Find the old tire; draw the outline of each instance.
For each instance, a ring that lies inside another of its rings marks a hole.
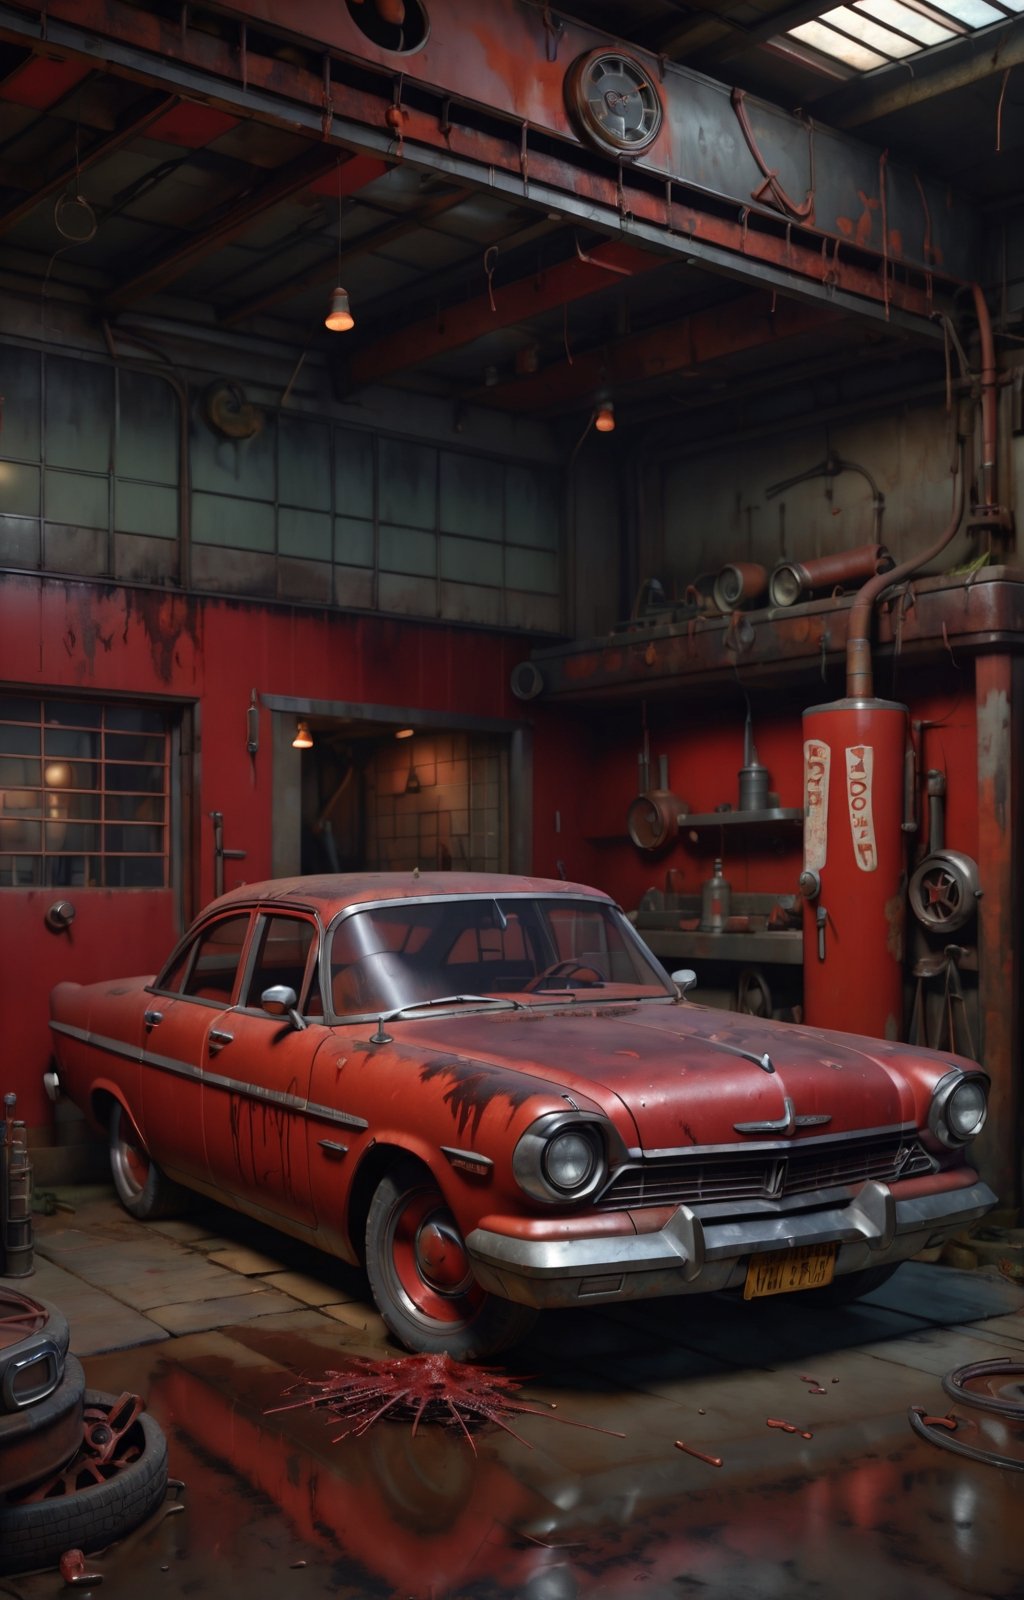
[[[427,1353],[447,1352],[452,1358],[469,1361],[485,1359],[523,1339],[537,1318],[534,1309],[506,1301],[484,1291],[474,1279],[460,1231],[430,1171],[412,1158],[398,1162],[380,1183],[370,1204],[366,1232],[366,1268],[375,1302],[387,1326],[399,1342],[412,1351]]]
[[[48,1498],[17,1504],[0,1505],[0,1574],[9,1575],[57,1565],[63,1552],[75,1548],[92,1553],[117,1541],[152,1514],[163,1500],[168,1479],[166,1439],[156,1422],[144,1411],[135,1421],[127,1438],[140,1450],[137,1458],[124,1464],[106,1480]],[[85,1393],[85,1406],[112,1409],[118,1398],[88,1389]]]
[[[126,1211],[138,1220],[150,1220],[178,1214],[188,1208],[191,1198],[188,1192],[166,1177],[150,1156],[124,1108],[116,1100],[111,1109],[109,1124],[109,1152],[112,1181],[119,1200]]]
[[[56,1389],[43,1399],[14,1412],[0,1416],[0,1518],[7,1497],[59,1470],[71,1458],[81,1442],[85,1384],[84,1372],[78,1360],[69,1353],[64,1356],[61,1380]],[[4,1529],[0,1520],[0,1536]],[[0,1537],[0,1552],[4,1542]]]

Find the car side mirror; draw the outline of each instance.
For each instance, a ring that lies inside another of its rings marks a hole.
[[[262,1008],[272,1016],[288,1016],[296,1030],[304,1030],[307,1024],[297,1011],[297,995],[291,987],[279,985],[268,988],[261,994],[260,1001]]]
[[[691,969],[680,969],[671,974],[672,981],[676,984],[681,997],[697,984],[697,974]]]

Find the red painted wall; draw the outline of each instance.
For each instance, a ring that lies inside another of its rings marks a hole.
[[[0,682],[10,686],[190,701],[196,705],[198,902],[213,897],[213,839],[206,813],[223,811],[226,845],[246,851],[246,860],[226,863],[225,887],[271,875],[272,800],[269,712],[261,715],[261,749],[253,763],[246,750],[246,713],[251,693],[350,701],[518,720],[524,711],[508,690],[511,668],[529,652],[523,637],[372,617],[272,608],[253,603],[9,575],[0,579]],[[49,1057],[47,996],[54,983],[66,978],[83,981],[155,970],[178,934],[170,892],[73,890],[77,914],[69,934],[53,934],[44,924],[44,912],[61,895],[52,890],[0,889],[0,1000],[6,1024],[0,1092],[13,1088],[19,1095],[19,1113],[37,1131],[51,1121],[40,1081]],[[539,740],[537,772],[549,772],[560,738],[550,727]]]
[[[682,838],[655,859],[635,849],[625,833],[625,815],[637,789],[643,729],[639,704],[607,710],[516,702],[508,687],[511,668],[528,653],[528,640],[491,632],[340,614],[9,575],[0,580],[0,681],[12,686],[190,701],[197,707],[198,900],[211,898],[214,869],[208,811],[223,811],[227,845],[247,851],[245,861],[226,863],[226,887],[270,874],[272,811],[269,713],[261,714],[261,749],[253,764],[245,748],[249,692],[407,707],[531,721],[534,728],[533,871],[596,883],[630,908],[673,867],[683,891],[697,893],[720,843],[717,830]],[[17,1090],[21,1115],[42,1134],[50,1122],[39,1079],[48,1061],[47,998],[53,983],[154,970],[177,935],[175,908],[170,892],[75,890],[78,914],[70,934],[51,934],[42,918],[56,891],[0,890],[0,988],[6,1043],[0,1088]],[[647,708],[653,777],[661,754],[668,755],[671,786],[692,812],[711,812],[722,802],[738,803],[738,770],[743,761],[743,695],[702,702],[690,691],[677,701],[660,700]],[[948,781],[946,843],[973,856],[977,853],[976,737],[972,673],[953,667],[900,676],[896,690],[920,723],[921,766],[945,769]],[[756,748],[783,806],[801,805],[802,708],[835,695],[811,673],[806,693],[752,697]],[[726,837],[726,870],[735,890],[794,891],[802,857],[799,830],[774,851],[756,837]]]

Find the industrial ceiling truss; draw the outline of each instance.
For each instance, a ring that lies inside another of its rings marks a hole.
[[[115,0],[40,0],[0,7],[0,32],[12,61],[0,97],[81,128],[80,98],[92,73],[115,85],[120,117],[56,157],[44,183],[49,194],[139,137],[183,146],[193,161],[212,169],[233,126],[255,122],[290,135],[259,178],[233,193],[211,192],[211,209],[187,220],[180,238],[140,250],[103,297],[107,312],[124,310],[186,279],[192,267],[255,228],[270,211],[297,196],[339,197],[338,151],[362,181],[401,164],[447,187],[381,222],[378,245],[458,204],[459,191],[475,192],[593,234],[628,234],[638,254],[695,266],[926,330],[959,285],[978,276],[978,226],[971,208],[939,184],[867,145],[633,47],[609,52],[608,36],[522,0],[453,0],[433,8],[429,38],[417,52],[385,50],[356,25],[357,8],[314,0],[302,9],[302,37],[288,8],[259,0],[228,6],[144,7]],[[224,320],[235,325],[289,294],[287,280],[217,307]],[[644,94],[659,113],[633,155],[628,108],[631,93]],[[0,224],[10,229],[41,198],[11,185]],[[567,89],[585,67],[581,101],[627,115],[582,120]],[[302,287],[329,279],[331,263],[294,275]],[[171,89],[189,113],[176,118],[165,97]],[[133,100],[124,81],[146,89]]]

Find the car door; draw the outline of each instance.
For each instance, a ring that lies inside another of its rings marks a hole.
[[[209,1180],[245,1205],[304,1224],[313,1223],[306,1135],[306,1109],[313,1056],[330,1035],[324,1024],[317,969],[319,933],[312,915],[270,912],[258,915],[237,1005],[217,1021],[216,1056],[208,1061],[202,1105],[203,1131]],[[259,999],[272,986],[294,989],[303,1028],[286,1016],[268,1014]]]
[[[178,953],[154,986],[144,1018],[141,1071],[142,1134],[151,1155],[168,1174],[186,1181],[207,1182],[208,1172],[203,1130],[203,1102],[209,1078],[227,1031],[222,1018],[231,1009],[253,914],[247,910],[208,919]]]

